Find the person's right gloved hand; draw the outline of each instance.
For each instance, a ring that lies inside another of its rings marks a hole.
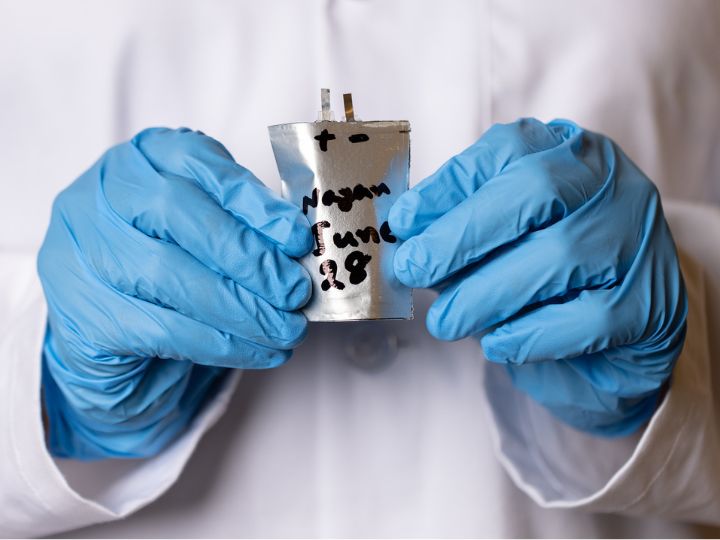
[[[233,159],[219,142],[197,131],[149,128],[129,142],[115,147],[57,197],[47,234],[37,262],[48,306],[48,328],[44,349],[44,393],[49,425],[48,445],[53,455],[81,459],[154,456],[185,429],[227,368],[268,368],[284,364],[306,333],[306,318],[297,311],[310,298],[312,281],[295,258],[310,251],[312,243],[309,225],[299,208],[281,199]]]

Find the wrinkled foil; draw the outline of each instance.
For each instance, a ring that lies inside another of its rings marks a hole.
[[[270,138],[282,182],[282,196],[304,210],[310,223],[315,241],[312,252],[300,260],[313,281],[313,295],[303,310],[309,321],[340,321],[374,319],[412,319],[412,291],[397,280],[393,271],[393,256],[400,242],[392,233],[387,223],[389,209],[398,197],[408,189],[410,152],[409,145],[410,124],[406,121],[317,121],[319,122],[282,124],[269,127]]]

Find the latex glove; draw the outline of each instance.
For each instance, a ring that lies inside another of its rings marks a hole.
[[[475,144],[443,165],[437,172],[400,197],[390,211],[389,222],[394,234],[407,241],[395,252],[394,267],[398,280],[411,287],[439,287],[442,291],[427,313],[427,327],[431,334],[444,341],[479,336],[487,359],[506,365],[515,385],[573,427],[600,435],[622,435],[634,431],[651,416],[684,342],[688,303],[674,245],[655,186],[610,139],[561,120],[546,124],[529,119],[506,125],[495,125]]]
[[[236,163],[223,145],[199,132],[149,128],[130,141],[113,148],[55,199],[50,225],[37,262],[49,310],[49,325],[44,348],[44,390],[49,423],[49,447],[54,455],[84,459],[107,457],[141,457],[156,454],[184,430],[226,368],[272,368],[285,362],[306,333],[306,318],[297,311],[311,294],[311,279],[295,258],[307,253],[312,245],[309,224],[299,209],[275,195],[248,171]]]

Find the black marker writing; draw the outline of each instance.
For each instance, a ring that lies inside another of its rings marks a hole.
[[[354,200],[353,191],[347,187],[340,188],[337,195],[333,190],[329,190],[324,193],[322,197],[322,201],[325,206],[331,206],[334,202],[342,212],[349,212],[352,208]]]
[[[357,236],[365,243],[368,243],[371,239],[375,243],[379,243],[380,239],[377,231],[373,226],[369,226],[362,229],[358,229],[356,232]]]
[[[367,187],[361,184],[357,184],[353,189],[353,196],[354,200],[359,201],[365,198],[372,199],[373,197],[373,192]]]
[[[394,243],[398,240],[391,232],[387,221],[384,221],[380,227],[379,231],[371,226],[366,227],[362,229],[357,229],[354,234],[350,231],[345,232],[344,234],[336,233],[333,236],[333,242],[337,248],[343,249],[349,246],[358,247],[359,243],[357,239],[366,244],[370,242],[378,243],[382,240],[389,243]]]
[[[392,233],[390,229],[389,225],[387,221],[382,223],[380,230],[380,234],[383,240],[389,243],[394,243],[398,240]]]
[[[358,184],[354,188],[346,187],[340,188],[337,193],[333,190],[328,190],[324,192],[321,198],[323,205],[328,206],[336,204],[341,211],[348,212],[352,210],[353,203],[365,199],[370,199],[384,195],[388,195],[392,193],[384,182],[377,185],[372,185],[368,187]],[[314,187],[310,197],[303,195],[302,204],[303,213],[307,215],[309,207],[316,208],[318,204],[319,196],[318,189]]]
[[[356,285],[362,282],[367,276],[367,272],[365,269],[372,257],[359,251],[353,251],[347,258],[345,262],[345,268],[350,272],[349,277],[350,283]]]
[[[321,151],[326,152],[327,150],[327,142],[331,140],[336,140],[336,135],[328,133],[327,129],[323,129],[320,134],[314,137],[315,140],[319,141],[319,146]]]
[[[338,248],[342,249],[350,245],[357,248],[359,244],[352,233],[353,232],[347,231],[343,237],[340,233],[335,233],[333,236],[333,242]]]
[[[313,189],[311,197],[303,196],[302,203],[302,209],[304,214],[307,215],[308,211],[308,206],[316,208],[318,204],[318,192],[317,188]]]
[[[321,290],[326,291],[332,287],[341,290],[345,288],[345,284],[336,279],[337,269],[337,263],[333,260],[329,259],[320,264],[320,273],[327,278],[321,282]]]
[[[361,133],[359,134],[354,134],[350,136],[349,137],[349,141],[352,143],[356,143],[365,142],[369,140],[369,136],[365,134]]]
[[[323,238],[323,229],[330,227],[330,223],[327,221],[321,221],[314,224],[311,229],[317,248],[312,252],[314,256],[321,256],[325,251],[325,246]]]

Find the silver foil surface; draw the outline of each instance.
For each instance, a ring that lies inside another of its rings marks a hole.
[[[313,279],[313,296],[303,310],[309,321],[339,321],[373,319],[412,319],[412,290],[398,282],[393,271],[393,256],[400,242],[388,227],[387,219],[390,208],[399,195],[408,189],[410,152],[409,147],[410,124],[406,121],[324,121],[269,126],[270,139],[282,181],[282,196],[302,208],[310,223],[315,241],[313,251],[300,260]]]

